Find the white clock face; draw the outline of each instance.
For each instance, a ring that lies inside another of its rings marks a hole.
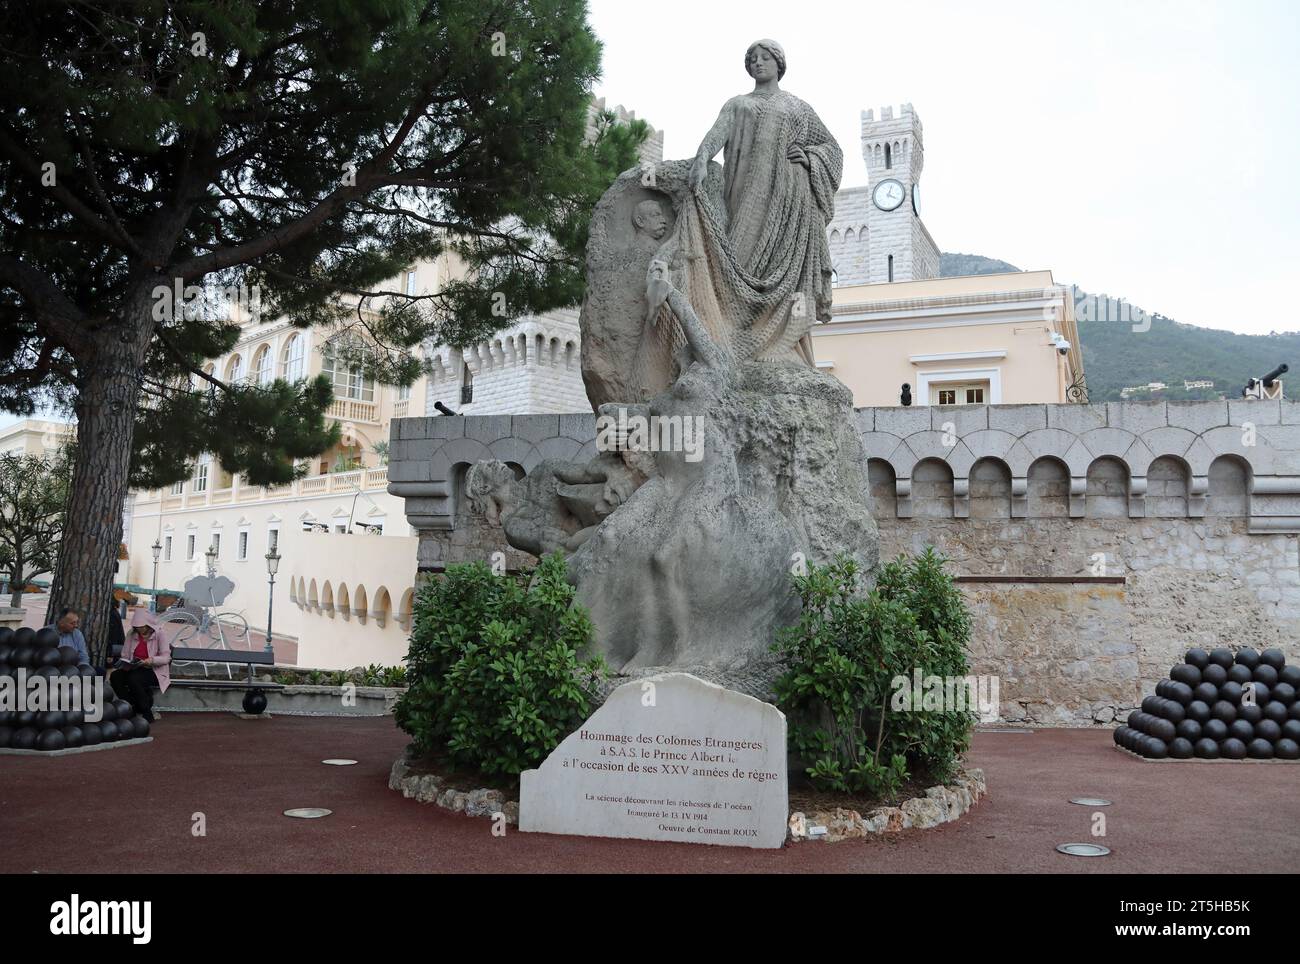
[[[899,180],[890,178],[879,182],[875,188],[872,196],[875,204],[881,211],[892,211],[898,208],[906,198],[906,190]]]

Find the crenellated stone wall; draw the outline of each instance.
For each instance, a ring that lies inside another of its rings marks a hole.
[[[432,412],[437,401],[466,416],[487,416],[511,411],[565,412],[588,407],[580,366],[578,313],[565,309],[538,316],[528,316],[486,341],[461,350],[443,346],[429,348],[430,371],[427,377],[427,397],[425,411]],[[466,403],[462,392],[467,368],[472,378],[471,400]]]
[[[858,409],[883,557],[933,544],[948,556],[975,615],[972,654],[975,671],[999,676],[1004,720],[1049,723],[1107,722],[1133,708],[1189,645],[1278,646],[1300,658],[1300,404],[1284,401],[885,408]],[[456,496],[465,470],[478,459],[497,458],[527,470],[545,458],[584,460],[594,453],[594,415],[408,419],[395,423],[390,455],[390,492],[405,497],[408,520],[420,533],[419,564],[425,571],[503,551],[512,565],[527,559],[506,547],[499,529],[471,515]]]

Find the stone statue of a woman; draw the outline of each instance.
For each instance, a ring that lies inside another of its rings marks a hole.
[[[809,330],[815,320],[830,320],[831,266],[826,235],[842,170],[842,150],[808,103],[778,87],[786,69],[786,57],[779,43],[764,39],[749,46],[744,65],[756,84],[751,92],[728,99],[696,153],[688,175],[689,195],[682,205],[673,236],[659,257],[675,264],[674,286],[682,290],[718,343],[741,361],[752,359],[814,363]],[[709,189],[708,164],[719,151],[725,151],[720,196]],[[649,304],[652,317],[662,305]]]

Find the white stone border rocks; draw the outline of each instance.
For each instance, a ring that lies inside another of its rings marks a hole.
[[[882,807],[871,810],[865,816],[853,810],[838,808],[829,811],[795,812],[790,815],[788,839],[792,842],[817,839],[829,842],[864,838],[869,835],[896,832],[908,829],[926,829],[957,820],[968,812],[987,792],[983,770],[979,768],[963,768],[951,783],[928,788],[923,797],[912,798],[895,807]],[[822,828],[823,832],[815,832],[816,828]]]
[[[788,841],[795,842],[816,839],[832,842],[912,829],[926,829],[957,820],[968,812],[987,792],[984,771],[979,768],[964,768],[950,784],[928,788],[923,797],[912,798],[895,807],[875,808],[864,816],[855,811],[842,808],[805,814],[797,811],[790,815]],[[497,813],[504,813],[506,825],[518,826],[519,802],[498,790],[483,788],[464,790],[452,787],[438,774],[414,774],[404,755],[393,763],[388,784],[389,788],[421,803],[432,803],[446,810],[474,817],[493,817]],[[815,827],[824,827],[825,833],[814,836],[808,832]]]
[[[514,826],[518,824],[519,804],[517,799],[508,799],[502,791],[486,788],[462,790],[448,785],[444,778],[436,774],[414,774],[404,755],[393,763],[388,784],[390,789],[400,791],[404,797],[423,803],[432,803],[444,809],[474,817],[493,817],[498,813],[504,813],[506,825]]]

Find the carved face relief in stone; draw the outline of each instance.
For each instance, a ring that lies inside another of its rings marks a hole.
[[[661,240],[668,229],[668,222],[658,201],[651,199],[646,199],[635,206],[632,221],[639,234],[644,233],[656,241]]]
[[[501,462],[481,462],[472,466],[466,475],[464,494],[470,505],[493,525],[500,524],[517,506],[520,494],[512,470]]]

